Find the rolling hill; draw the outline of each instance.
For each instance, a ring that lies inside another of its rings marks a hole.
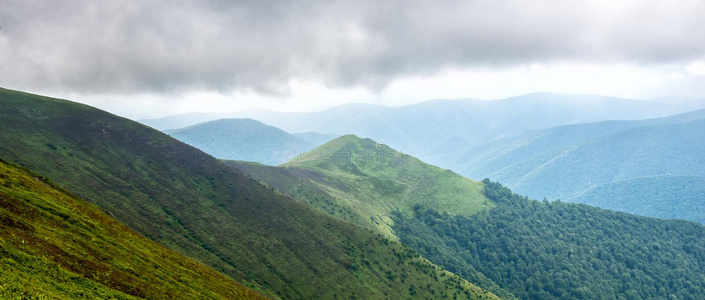
[[[664,118],[637,121],[615,121],[566,126],[528,133],[517,137],[502,140],[482,146],[449,154],[445,158],[445,165],[454,165],[453,170],[471,178],[487,178],[500,181],[518,192],[536,198],[561,199],[567,201],[584,203],[606,208],[662,218],[681,218],[705,223],[705,195],[702,183],[705,179],[705,160],[701,157],[705,150],[705,141],[702,137],[705,127],[705,109]]]
[[[80,197],[96,204],[136,231],[180,253],[193,258],[271,297],[290,298],[432,298],[439,295],[473,298],[492,295],[423,259],[410,249],[359,226],[339,220],[263,185],[206,154],[153,129],[84,105],[10,90],[0,89],[0,96],[0,157],[40,173]]]
[[[214,299],[266,299],[223,275],[150,240],[126,227],[101,209],[67,192],[39,175],[0,159],[0,297],[5,299],[18,298],[37,299],[52,298],[117,299],[160,298],[183,299],[207,298]]]
[[[392,211],[397,210],[412,212],[415,205],[426,205],[440,211],[466,215],[470,215],[493,207],[493,203],[484,196],[481,183],[469,180],[450,171],[426,164],[416,158],[394,150],[370,139],[363,139],[353,135],[346,135],[329,142],[278,167],[271,167],[245,162],[226,161],[226,163],[291,196],[306,202],[332,215],[377,231],[390,238],[397,239],[391,229],[392,223],[390,217]]]
[[[251,119],[221,119],[199,124],[180,129],[164,131],[169,135],[185,143],[195,147],[219,159],[242,160],[251,161],[271,165],[278,165],[316,147],[316,144],[297,137],[274,127],[266,125]]]
[[[279,167],[272,167],[246,162],[225,162],[270,186],[335,216],[384,232],[390,227],[389,233],[436,263],[503,297],[526,299],[630,299],[663,298],[693,299],[705,289],[705,279],[702,275],[705,267],[705,227],[692,222],[661,220],[605,210],[580,204],[531,200],[513,193],[499,184],[485,180],[481,184],[462,178],[449,171],[428,165],[371,140],[349,135],[338,138]]]

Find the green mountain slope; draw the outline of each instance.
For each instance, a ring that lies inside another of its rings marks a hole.
[[[403,242],[416,249],[434,262],[458,273],[471,277],[473,273],[466,272],[469,265],[521,299],[700,299],[705,291],[705,227],[693,222],[656,219],[603,210],[585,205],[561,202],[535,201],[515,194],[498,184],[485,181],[485,194],[498,204],[494,209],[471,216],[455,216],[420,207],[412,214],[394,213],[395,229]]]
[[[264,298],[227,277],[168,249],[134,232],[95,206],[64,191],[42,177],[0,159],[0,298],[115,298],[119,299],[148,298],[194,299],[199,298],[221,299]]]
[[[391,212],[395,210],[412,212],[415,205],[426,205],[440,211],[464,215],[470,215],[495,206],[482,194],[482,184],[462,177],[450,171],[426,164],[415,158],[368,139],[363,139],[353,135],[347,135],[338,138],[298,157],[280,167],[270,167],[244,162],[226,162],[259,180],[295,198],[306,202],[330,214],[374,230],[392,238],[397,238],[391,229],[393,223],[390,218]]]
[[[469,283],[439,269],[400,244],[383,238],[361,227],[344,222],[312,209],[307,205],[270,189],[208,155],[148,127],[80,104],[8,90],[0,90],[0,156],[39,172],[81,197],[97,204],[137,231],[169,247],[270,295],[286,298],[403,298],[409,295],[432,298],[440,294],[476,297],[487,294]]]
[[[365,221],[377,213],[389,213],[391,231],[404,243],[415,249],[434,262],[504,297],[516,296],[521,299],[590,299],[594,298],[621,299],[665,298],[674,296],[680,299],[695,299],[705,287],[705,279],[702,275],[705,267],[705,227],[689,222],[660,220],[608,211],[582,205],[558,202],[538,202],[515,194],[498,184],[485,181],[478,189],[485,197],[466,192],[455,195],[454,201],[439,205],[432,200],[434,196],[447,194],[415,192],[416,198],[398,197],[405,194],[398,191],[385,193],[373,183],[382,182],[384,187],[402,186],[401,190],[408,190],[410,185],[401,184],[410,178],[427,178],[430,186],[451,190],[452,177],[436,177],[422,174],[455,174],[433,167],[410,164],[413,159],[371,141],[351,136],[344,136],[279,167],[271,167],[245,162],[226,162],[231,165],[270,185],[333,215],[377,229]],[[486,209],[463,212],[460,208],[470,203],[478,204],[477,199],[490,202]]]
[[[314,148],[315,144],[295,136],[276,128],[251,119],[221,119],[199,124],[180,129],[164,131],[175,138],[220,159],[243,160],[257,162],[270,165],[278,165]]]
[[[472,178],[488,178],[502,182],[518,192],[536,198],[560,199],[661,218],[682,218],[705,223],[705,208],[701,183],[705,178],[705,160],[701,157],[705,150],[705,140],[701,137],[705,129],[705,109],[665,118],[637,121],[618,121],[566,126],[531,133],[515,138],[499,141],[467,151],[455,158],[457,171]]]

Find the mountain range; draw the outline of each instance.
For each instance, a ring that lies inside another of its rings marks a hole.
[[[74,194],[95,204],[137,232],[177,252],[201,262],[268,297],[279,298],[403,298],[412,295],[421,298],[443,295],[465,298],[494,297],[465,280],[432,264],[407,247],[364,228],[341,220],[314,209],[308,205],[271,189],[200,151],[151,128],[91,107],[62,100],[2,89],[0,93],[0,118],[3,122],[0,134],[0,157],[38,173]]]
[[[405,150],[395,150],[392,145],[413,139],[412,130],[420,130],[419,138],[408,147],[430,147],[422,143],[457,133],[465,134],[462,140],[432,146],[426,156],[449,152],[448,159],[466,159],[476,140],[488,151],[476,154],[489,164],[509,153],[548,153],[547,148],[586,147],[593,142],[612,139],[606,151],[626,152],[615,141],[646,147],[635,154],[619,156],[619,162],[660,154],[668,161],[681,156],[698,160],[700,112],[663,119],[633,122],[611,122],[559,127],[528,132],[550,124],[594,118],[557,105],[555,110],[527,117],[522,103],[508,101],[503,117],[488,110],[458,109],[453,100],[437,103],[451,103],[456,114],[439,108],[435,123],[447,113],[446,124],[429,131],[420,121],[407,120],[413,111],[375,114],[363,109],[359,119],[344,119],[357,111],[351,107],[338,112],[340,128],[355,125],[388,137],[400,133],[397,140],[384,141],[345,134],[275,167],[252,162],[221,160],[150,127],[80,104],[0,88],[0,227],[1,295],[12,297],[154,298],[167,296],[166,288],[185,291],[172,293],[173,298],[303,298],[398,299],[402,298],[537,299],[695,299],[705,293],[705,226],[691,221],[650,218],[562,201],[532,200],[488,179],[478,182],[420,160]],[[286,130],[324,141],[328,136],[302,127],[329,122],[324,119],[303,121],[301,130]],[[471,110],[488,132],[472,132],[459,126]],[[594,102],[600,115],[636,114],[632,112],[601,112],[614,103],[586,96],[572,101]],[[674,191],[684,184],[699,184],[695,175],[667,182],[657,175],[647,184],[673,184]],[[653,165],[629,164],[610,169],[612,161],[601,164],[608,175],[620,170],[658,169]],[[662,141],[668,131],[676,141],[691,141],[681,148],[643,141]],[[257,130],[278,131],[249,120],[236,120]],[[532,140],[526,135],[565,129],[564,135],[545,133]],[[567,137],[549,145],[537,141],[561,136]],[[611,201],[610,194],[594,194],[602,200]],[[234,138],[235,143],[243,143],[241,130]],[[686,168],[675,162],[669,172]],[[555,189],[563,189],[561,180],[554,180]],[[515,132],[509,119],[518,118]],[[424,116],[435,111],[425,105]],[[523,154],[505,161],[521,160]],[[600,147],[586,152],[599,154]]]
[[[705,101],[697,99],[677,99],[665,98],[648,101],[591,95],[538,93],[491,101],[470,99],[454,100],[435,100],[407,106],[389,107],[370,104],[348,104],[317,112],[303,113],[256,110],[234,113],[216,113],[212,114],[192,113],[151,120],[142,120],[143,123],[158,129],[173,129],[222,118],[251,118],[291,133],[307,132],[332,133],[339,135],[353,134],[382,142],[398,150],[436,164],[431,158],[434,154],[480,145],[493,140],[519,135],[531,130],[537,130],[563,125],[612,120],[634,120],[667,116],[705,107]]]
[[[642,119],[648,116],[657,116],[698,106],[699,101],[665,98],[648,102],[607,97],[540,93],[495,101],[463,100],[440,100],[402,107],[385,107],[370,105],[348,105],[316,113],[275,113],[263,111],[249,112],[258,117],[294,130],[336,130],[342,132],[361,132],[376,139],[380,144],[399,145],[403,153],[413,154],[432,164],[447,168],[467,177],[477,179],[488,178],[500,181],[520,193],[536,198],[560,199],[649,216],[664,218],[681,218],[705,223],[702,200],[705,196],[704,179],[698,153],[703,152],[696,121],[703,118],[702,110],[662,118]],[[256,145],[250,154],[229,157],[208,152],[219,158],[252,161],[273,165],[283,163],[285,158],[270,162],[249,158],[260,154],[256,148],[267,149],[267,145]],[[319,136],[319,143],[329,141],[333,136],[308,132],[307,136]],[[204,136],[218,136],[222,130],[204,130],[199,133]],[[603,119],[627,119],[618,121],[584,122]],[[196,147],[209,149],[201,143],[190,142]],[[177,121],[180,117],[170,117],[161,121]],[[670,101],[678,104],[665,104],[658,101]],[[240,132],[234,127],[230,132]]]
[[[451,171],[432,166],[371,140],[347,134],[278,167],[266,166],[249,162],[225,162],[271,187],[332,215],[394,238],[413,248],[435,263],[458,274],[503,298],[538,299],[585,298],[615,298],[619,295],[637,298],[686,298],[705,290],[705,282],[700,277],[705,256],[705,227],[691,222],[661,220],[604,210],[584,205],[561,202],[535,201],[513,193],[508,189],[492,181],[475,182],[459,176]],[[684,272],[673,272],[673,268],[678,268]]]
[[[526,133],[516,137],[504,139],[468,149],[463,149],[437,156],[442,165],[452,165],[454,170],[470,178],[488,178],[502,182],[517,192],[538,199],[546,198],[584,203],[601,207],[661,218],[680,218],[705,223],[705,161],[702,156],[705,151],[705,141],[702,134],[705,130],[705,109],[668,117],[635,121],[613,121],[564,126]]]

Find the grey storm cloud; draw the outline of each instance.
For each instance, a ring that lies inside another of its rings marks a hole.
[[[453,1],[109,1],[45,1],[5,0],[0,3],[0,84],[28,88],[57,89],[86,93],[114,93],[167,92],[192,90],[249,91],[278,94],[286,93],[285,84],[293,79],[314,80],[332,87],[361,86],[377,91],[398,77],[434,74],[446,68],[481,67],[499,68],[529,63],[567,60],[646,64],[680,63],[702,58],[705,51],[705,1],[523,1],[519,0]]]

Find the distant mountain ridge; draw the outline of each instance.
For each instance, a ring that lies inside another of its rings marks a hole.
[[[347,104],[319,112],[303,113],[286,113],[261,110],[254,110],[226,115],[230,117],[251,118],[292,133],[307,132],[353,134],[384,142],[396,149],[434,163],[431,159],[434,154],[480,145],[488,141],[514,136],[532,130],[537,130],[563,125],[612,120],[632,120],[661,117],[705,107],[705,101],[694,100],[670,104],[653,101],[632,100],[605,96],[540,93],[490,101],[466,99],[462,100],[436,100],[398,107],[388,107],[370,104]],[[193,124],[194,120],[203,121],[209,119],[222,118],[225,114],[187,114],[154,120],[141,120],[146,124],[161,129],[168,129]],[[658,101],[667,101],[671,98],[665,98]]]
[[[190,126],[182,129],[168,130],[164,132],[179,140],[197,148],[219,159],[242,160],[251,161],[271,165],[277,165],[285,162],[304,152],[312,149],[318,145],[305,140],[272,126],[267,125],[251,119],[220,119]],[[321,139],[320,136],[309,135],[305,137]]]
[[[650,216],[665,218],[681,218],[705,223],[705,189],[702,183],[705,178],[705,138],[705,109],[669,117],[636,121],[616,121],[564,126],[527,133],[517,137],[500,140],[479,147],[455,151],[438,157],[438,161],[471,178],[489,178],[503,182],[518,192],[537,198],[561,199]]]

